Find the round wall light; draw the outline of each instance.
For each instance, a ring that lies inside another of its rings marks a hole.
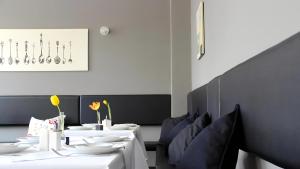
[[[104,36],[105,36],[109,35],[110,31],[109,27],[105,26],[101,26],[99,30],[101,35]]]

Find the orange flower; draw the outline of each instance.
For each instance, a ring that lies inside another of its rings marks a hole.
[[[95,111],[98,111],[100,107],[100,102],[91,102],[93,103],[89,105],[90,108]]]

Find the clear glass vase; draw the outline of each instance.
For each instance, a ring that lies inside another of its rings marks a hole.
[[[100,124],[101,124],[100,112],[99,111],[95,112],[97,113],[97,123]]]
[[[65,117],[64,112],[60,112],[59,114],[60,122],[60,132],[61,130],[63,135],[64,132],[64,119]]]

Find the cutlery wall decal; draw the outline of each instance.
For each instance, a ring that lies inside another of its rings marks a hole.
[[[63,43],[62,48],[62,57],[59,56],[59,46],[60,42],[56,40],[55,45],[56,43],[55,49],[56,47],[56,55],[53,60],[55,64],[60,64],[60,63],[64,64],[68,63],[72,64],[72,51],[71,53],[72,45],[72,41],[69,41],[69,59],[67,60],[65,56],[66,47]],[[44,62],[51,64],[52,60],[51,53],[51,43],[52,42],[48,41],[48,56],[45,58],[43,51],[44,50],[43,45],[44,40],[43,39],[43,33],[40,33],[40,54],[38,58],[38,62],[41,64],[44,64]],[[36,63],[36,59],[34,55],[35,49],[35,45],[36,44],[32,43],[32,58],[30,63],[29,48],[30,42],[26,40],[24,43],[24,49],[25,47],[24,54],[24,59],[23,61],[25,65],[34,64]],[[9,44],[9,50],[8,65],[12,65],[14,61],[12,55],[12,40],[11,38],[8,40]],[[4,49],[5,51],[5,43],[6,42],[2,41],[0,43],[1,47],[1,51],[0,64],[5,64]],[[20,63],[20,60],[18,56],[19,54],[19,44],[20,43],[16,42],[16,52],[15,63],[18,64]]]
[[[15,63],[18,64],[19,64],[20,61],[18,55],[18,42],[16,42],[16,54]]]
[[[32,64],[35,64],[36,63],[36,59],[34,55],[35,45],[35,43],[33,43],[32,46],[32,53],[33,55],[32,60]]]
[[[55,64],[59,64],[61,60],[59,56],[58,55],[59,41],[56,41],[57,54],[55,58],[54,59]]]
[[[25,41],[25,51],[24,64],[27,65],[29,64],[30,60],[29,61],[28,51],[27,53],[28,49],[28,41]]]
[[[10,47],[10,56],[8,60],[9,65],[12,65],[13,63],[13,59],[11,53],[11,47],[12,39],[9,39]]]
[[[62,63],[65,64],[66,63],[66,59],[64,55],[65,49],[65,45],[63,45],[63,59]]]
[[[72,41],[69,42],[70,52],[70,56],[68,62],[71,63],[72,63],[72,55],[71,57],[72,53],[71,50],[72,52],[71,48],[72,50],[71,46],[72,48]]]
[[[48,55],[46,59],[46,61],[49,65],[50,64],[52,60],[50,54],[50,41],[48,41]]]
[[[40,37],[40,50],[41,48],[39,59],[39,63],[43,64],[44,62],[43,49],[43,37],[41,36],[43,36],[41,32]]]
[[[2,40],[0,44],[1,44],[1,52],[0,63],[1,65],[4,64],[4,60],[5,60],[3,56],[3,49],[4,43]]]
[[[0,29],[0,71],[84,71],[88,70],[88,29]]]

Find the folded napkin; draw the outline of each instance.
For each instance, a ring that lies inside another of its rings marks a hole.
[[[39,134],[40,129],[42,128],[45,123],[45,121],[44,120],[40,120],[33,117],[32,116],[30,121],[27,135],[30,136],[38,136]]]
[[[49,129],[54,129],[61,125],[60,117],[58,116],[55,117],[50,119],[43,120],[37,119],[33,117],[32,116],[29,125],[27,136],[39,136],[40,129],[45,128]],[[64,118],[66,117],[64,114]]]

